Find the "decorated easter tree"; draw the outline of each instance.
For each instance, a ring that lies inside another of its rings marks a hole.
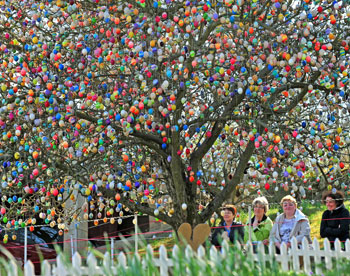
[[[1,145],[1,206],[2,224],[6,227],[32,226],[38,217],[51,226],[58,225],[61,230],[81,212],[85,210],[84,219],[110,218],[121,215],[127,210],[153,215],[176,228],[184,221],[194,225],[206,221],[226,201],[238,203],[258,194],[272,196],[279,190],[304,199],[327,188],[345,189],[348,169],[349,121],[348,89],[350,9],[347,1],[243,1],[120,0],[22,1],[0,1],[0,61],[1,93],[0,124],[2,130]],[[76,200],[79,194],[87,199],[82,208],[66,210],[67,202]]]

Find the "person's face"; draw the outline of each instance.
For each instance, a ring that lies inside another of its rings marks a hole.
[[[296,207],[295,203],[294,203],[290,201],[284,201],[282,205],[283,206],[283,210],[285,214],[290,216],[295,214]]]
[[[332,210],[336,209],[336,201],[332,198],[330,197],[326,197],[326,205],[328,210],[332,211]]]
[[[264,215],[265,211],[265,210],[264,206],[260,204],[256,204],[255,206],[254,204],[254,215],[258,217],[262,217]]]
[[[234,217],[234,215],[232,211],[227,209],[225,209],[224,212],[224,217],[223,215],[225,222],[229,222],[233,221]]]

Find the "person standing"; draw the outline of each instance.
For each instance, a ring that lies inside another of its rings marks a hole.
[[[343,246],[344,246],[346,240],[349,239],[349,234],[350,216],[349,212],[345,207],[343,203],[344,199],[344,194],[340,191],[333,192],[331,191],[327,191],[322,198],[323,203],[327,205],[327,210],[323,212],[320,228],[320,234],[322,238],[327,238],[331,243],[331,248],[334,249],[334,242],[337,238],[341,241]]]
[[[223,240],[229,241],[233,243],[238,240],[238,241],[242,241],[244,236],[244,230],[243,225],[234,221],[237,212],[235,206],[233,205],[225,205],[223,208],[224,213],[223,216],[223,220],[218,227],[214,230],[211,241],[213,245],[218,246],[220,246],[220,239]]]

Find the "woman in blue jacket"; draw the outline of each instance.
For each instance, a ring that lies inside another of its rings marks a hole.
[[[233,205],[226,205],[223,209],[224,213],[223,217],[223,221],[220,223],[219,227],[214,230],[212,237],[212,244],[216,246],[220,246],[220,240],[224,240],[229,241],[233,244],[236,240],[241,241],[243,241],[244,233],[244,229],[243,225],[234,221],[237,212],[235,206]]]

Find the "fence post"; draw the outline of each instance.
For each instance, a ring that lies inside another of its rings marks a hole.
[[[25,237],[24,242],[24,264],[28,263],[27,262],[27,246],[28,236],[27,227],[25,227],[25,235],[24,239]]]
[[[137,214],[134,215],[135,219],[134,218],[135,222],[135,253],[139,252],[138,251],[138,223]]]
[[[111,238],[111,256],[112,264],[113,266],[114,256],[114,238]]]
[[[252,241],[251,239],[252,237],[252,232],[251,217],[251,206],[249,206],[248,209],[248,219],[249,235],[249,242],[251,245]]]
[[[73,258],[74,252],[74,247],[73,238],[72,234],[70,238],[71,242],[71,255]]]
[[[79,224],[75,223],[74,228],[74,237],[75,235],[74,246],[75,250],[74,252],[75,254],[78,250],[78,246],[77,242],[78,238],[78,228],[77,230],[78,225]]]

